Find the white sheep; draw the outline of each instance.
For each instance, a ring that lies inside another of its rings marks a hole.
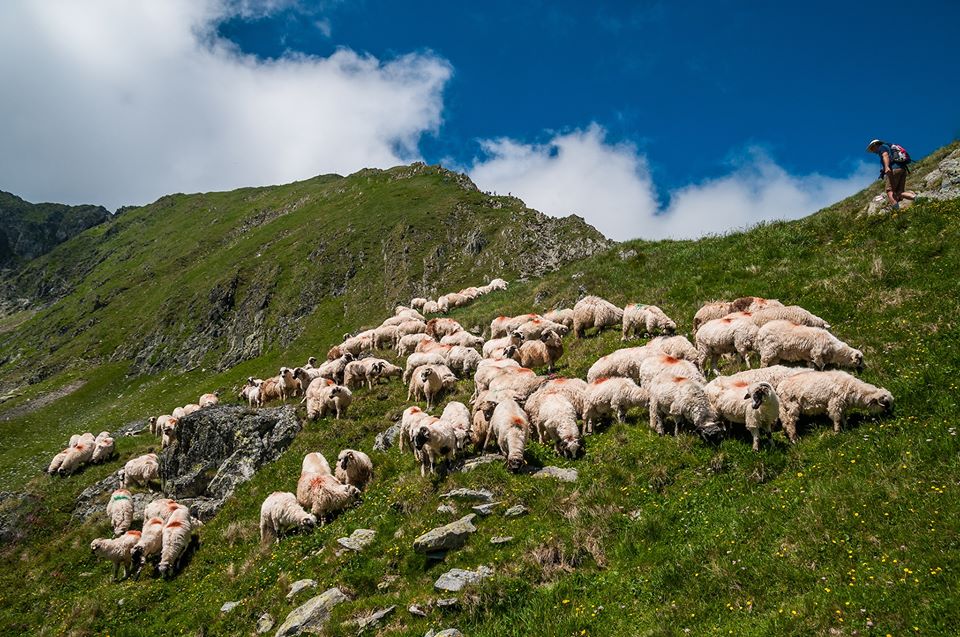
[[[345,353],[349,353],[356,357],[365,352],[371,352],[374,348],[374,335],[373,330],[367,330],[344,340],[339,346],[341,354]]]
[[[456,373],[464,377],[471,375],[478,367],[482,358],[475,348],[456,345],[451,347],[446,356],[446,364]]]
[[[68,455],[73,444],[70,445],[70,446],[62,450],[55,455],[48,466],[47,473],[51,475],[57,474],[59,469],[67,455]]]
[[[201,410],[201,406],[198,404],[188,404],[183,407],[185,416],[188,416]]]
[[[774,320],[786,320],[796,324],[822,328],[829,330],[831,326],[825,320],[818,316],[799,306],[769,306],[761,308],[751,313],[751,319],[759,328]]]
[[[696,333],[701,325],[711,320],[722,318],[733,312],[754,312],[766,307],[783,306],[778,300],[749,296],[739,298],[733,301],[717,301],[706,303],[696,312],[693,323],[693,332]]]
[[[469,296],[457,292],[453,293],[449,293],[441,296],[437,299],[437,304],[438,308],[441,312],[446,313],[450,310],[467,305],[472,300]]]
[[[453,346],[451,345],[441,344],[441,343],[428,337],[420,340],[417,344],[415,349],[415,353],[435,353],[445,357]]]
[[[349,362],[346,366],[344,372],[344,385],[352,389],[365,385],[371,390],[373,386],[389,367],[391,369],[396,367],[385,360],[371,357]]]
[[[119,537],[110,539],[99,538],[92,541],[90,547],[94,555],[111,561],[114,565],[113,579],[117,582],[121,565],[124,569],[124,579],[131,573],[131,552],[134,546],[140,538],[142,532],[134,530],[129,530]]]
[[[421,365],[414,370],[410,377],[407,401],[425,399],[429,410],[433,405],[435,400],[442,392],[453,389],[458,379],[446,365]]]
[[[699,354],[696,348],[686,337],[677,335],[679,336],[659,336],[650,340],[644,347],[656,350],[668,355],[693,362],[698,362]]]
[[[567,326],[568,330],[573,328],[574,318],[574,312],[572,308],[563,308],[550,311],[543,315],[544,319]]]
[[[758,336],[758,327],[747,317],[726,317],[705,322],[697,331],[695,339],[699,355],[698,360],[701,369],[706,373],[710,370],[719,375],[716,365],[719,356],[723,354],[734,353],[740,356],[749,368],[750,364],[749,354],[755,349]]]
[[[113,491],[107,503],[106,510],[107,515],[110,519],[114,534],[118,536],[126,532],[131,527],[133,516],[133,504],[131,494],[128,490],[122,488]]]
[[[435,314],[440,312],[437,302],[432,300],[428,300],[424,305],[421,312],[425,315],[428,314]]]
[[[405,335],[399,338],[395,347],[396,352],[398,357],[408,356],[416,351],[421,341],[428,340],[434,340],[423,332],[416,333]]]
[[[472,421],[470,411],[463,403],[455,401],[451,401],[445,407],[439,418],[452,426],[456,438],[458,451],[463,451],[471,435],[471,423]]]
[[[301,467],[301,473],[315,473],[320,474],[333,475],[330,465],[324,456],[319,452],[312,452],[305,455]]]
[[[131,551],[131,560],[134,577],[137,579],[147,559],[154,558],[158,561],[162,548],[162,533],[167,517],[179,506],[175,504],[172,509],[168,511],[165,518],[154,516],[145,516],[141,536]]]
[[[417,428],[421,420],[431,416],[415,405],[405,409],[400,420],[400,429],[398,434],[399,446],[400,451],[403,452],[408,444],[413,450],[413,439]]]
[[[346,353],[331,360],[326,361],[317,368],[317,372],[315,377],[327,378],[337,384],[343,384],[343,378],[346,365],[355,360],[354,354]]]
[[[154,481],[159,481],[159,464],[157,454],[153,453],[148,453],[129,460],[120,471],[122,472],[123,488],[129,488],[137,483],[150,489],[150,483]]]
[[[495,440],[502,453],[506,455],[507,468],[512,471],[517,471],[524,465],[524,452],[529,435],[530,423],[527,415],[516,401],[504,400],[497,404],[491,416],[488,431],[482,448],[486,449],[490,440]]]
[[[286,367],[281,367],[278,375],[281,395],[285,403],[287,399],[300,395],[301,391],[300,381],[294,375],[293,369]]]
[[[284,394],[281,385],[281,380],[278,376],[265,379],[259,379],[259,398],[260,406],[275,401],[284,399]]]
[[[627,340],[631,335],[638,336],[661,334],[673,334],[676,330],[676,323],[665,314],[658,306],[634,303],[628,305],[623,309],[622,328],[622,340]]]
[[[219,402],[219,392],[212,393],[207,393],[200,396],[198,400],[198,404],[201,408],[205,408],[217,405]]]
[[[861,371],[864,365],[862,352],[851,347],[823,328],[810,327],[778,320],[769,322],[759,329],[757,337],[757,348],[760,353],[761,366],[773,365],[783,361],[805,362],[819,369],[832,365],[843,368],[851,368]]]
[[[320,414],[321,408],[327,396],[328,389],[336,385],[335,381],[325,377],[317,377],[308,386],[305,392],[304,399],[300,402],[306,404],[307,416],[309,420],[315,420]]]
[[[541,338],[543,334],[551,331],[562,337],[568,334],[570,330],[565,325],[542,318],[535,318],[526,322],[519,326],[513,331],[520,334],[525,341],[533,340]]]
[[[703,385],[699,381],[684,377],[675,377],[666,372],[653,379],[649,387],[649,423],[651,428],[662,436],[665,432],[664,422],[670,420],[674,425],[674,434],[681,422],[689,422],[704,439],[712,439],[722,434],[723,430],[716,412],[705,393]]]
[[[524,339],[520,332],[514,330],[506,336],[498,338],[491,339],[485,342],[482,348],[482,354],[484,358],[503,358],[505,349],[511,346],[518,347],[523,343]]]
[[[331,413],[335,415],[335,419],[339,420],[342,417],[346,417],[348,408],[352,403],[352,392],[344,385],[323,385],[312,398],[307,398],[307,415],[310,420],[315,420],[319,417],[321,418]]]
[[[169,498],[157,498],[146,505],[143,516],[145,520],[156,517],[161,519],[164,523],[169,518],[170,514],[180,506],[177,502]]]
[[[718,376],[705,385],[705,389],[710,397],[729,391],[737,391],[742,393],[746,388],[755,383],[766,382],[776,388],[782,380],[792,375],[810,370],[806,368],[775,365],[768,367],[762,367],[743,371],[727,376]]]
[[[450,461],[455,457],[458,447],[456,432],[452,424],[437,418],[429,418],[421,421],[414,434],[414,448],[418,453],[421,464],[421,476],[425,476],[428,469],[431,474],[435,473],[435,466],[441,461]]]
[[[379,349],[390,348],[394,347],[397,339],[398,325],[382,325],[374,330],[374,346]],[[403,321],[403,317],[395,317]]]
[[[408,357],[402,379],[405,384],[409,384],[411,377],[416,369],[424,365],[442,365],[446,364],[446,355],[449,350],[448,346],[443,346],[444,350],[427,352],[415,352]]]
[[[663,372],[668,372],[674,376],[690,378],[702,383],[706,382],[703,375],[695,364],[687,360],[677,358],[664,354],[659,354],[647,357],[640,363],[638,376],[639,384],[646,387],[656,376]]]
[[[343,449],[338,456],[335,477],[344,484],[352,485],[362,491],[373,476],[373,464],[368,455],[360,451],[351,449]]]
[[[327,518],[347,507],[359,497],[360,492],[355,486],[342,484],[335,476],[321,473],[302,473],[298,481],[296,497],[300,506],[310,511],[321,524],[325,524]]]
[[[94,453],[96,444],[95,439],[91,434],[84,434],[79,442],[66,450],[66,453],[57,470],[58,475],[63,476],[69,476],[91,460]]]
[[[262,381],[249,377],[247,382],[239,392],[238,398],[246,401],[249,407],[257,407],[261,406],[260,391],[260,384]],[[153,433],[154,422],[151,422],[151,433]]]
[[[545,397],[552,394],[559,394],[564,396],[574,407],[578,415],[583,415],[584,401],[588,383],[584,380],[575,378],[556,377],[547,381],[525,401],[524,407],[533,422],[537,421],[540,404]]]
[[[426,325],[426,334],[436,339],[438,339],[464,330],[461,324],[454,319],[446,318],[435,318],[429,320]]]
[[[416,310],[423,311],[424,307],[429,300],[429,299],[421,297],[416,297],[411,300],[410,304],[411,308]]]
[[[740,381],[721,383],[709,383],[704,388],[705,393],[719,416],[728,422],[745,425],[753,438],[753,450],[759,450],[759,441],[762,431],[771,434],[779,416],[779,400],[773,385],[765,381],[748,384]]]
[[[574,305],[574,333],[579,338],[584,337],[587,329],[596,328],[598,333],[604,329],[621,323],[623,316],[623,310],[603,299],[595,296],[586,296]]]
[[[490,339],[503,337],[515,331],[524,324],[533,320],[544,318],[535,312],[511,317],[501,315],[492,320],[490,327]]]
[[[585,422],[585,433],[594,433],[594,423],[604,417],[612,414],[619,423],[623,423],[628,410],[635,407],[646,408],[649,402],[649,395],[646,389],[637,385],[634,381],[628,378],[610,377],[612,378],[600,378],[588,383],[583,400],[583,418]]]
[[[561,338],[554,330],[549,330],[534,340],[527,340],[518,348],[514,357],[523,367],[532,368],[546,367],[552,372],[554,364],[562,357],[564,350]]]
[[[281,534],[292,528],[308,529],[313,527],[316,523],[316,516],[303,510],[297,501],[296,497],[293,493],[276,491],[270,494],[261,505],[260,514],[260,534],[261,544],[268,544],[272,542],[279,542]]]
[[[872,414],[891,413],[893,409],[893,396],[889,391],[862,381],[848,373],[842,371],[808,372],[788,376],[776,388],[780,403],[780,417],[785,431],[792,443],[797,441],[797,425],[800,416],[825,414],[832,420],[834,432],[840,432],[850,411],[856,409],[862,409]]]
[[[661,355],[661,351],[657,348],[645,346],[623,348],[601,357],[590,366],[587,375],[587,381],[592,382],[600,378],[620,377],[629,378],[639,381],[639,370],[642,363],[647,357]]]
[[[519,363],[511,358],[504,358],[502,359],[483,359],[478,365],[474,377],[475,389],[471,401],[475,400],[479,394],[489,388],[489,382],[504,369],[509,367],[520,368]]]
[[[507,281],[501,278],[494,278],[488,283],[486,287],[492,291],[497,290],[503,290],[507,289],[508,283]]]
[[[162,530],[162,543],[160,560],[157,570],[165,578],[172,577],[177,571],[193,537],[195,521],[187,507],[181,505],[171,513]]]
[[[445,335],[440,339],[440,343],[444,345],[461,346],[475,349],[480,348],[484,345],[484,341],[482,337],[474,335],[464,330],[451,334]]]
[[[563,395],[559,393],[553,393],[545,396],[539,406],[538,418],[534,423],[542,443],[553,443],[557,454],[572,458],[578,457],[583,449],[579,430],[577,426],[577,412],[573,404]]]
[[[503,390],[510,390],[516,394],[518,402],[522,403],[549,379],[545,376],[539,376],[531,369],[522,367],[500,369],[499,373],[491,379],[488,385],[488,389],[496,391]]]
[[[179,421],[177,418],[171,417],[165,421],[161,432],[162,436],[161,441],[161,450],[173,444],[177,440],[177,436],[176,432]]]
[[[422,313],[415,308],[399,305],[394,310],[396,317],[401,317],[407,319],[414,319],[424,321],[425,319]]]

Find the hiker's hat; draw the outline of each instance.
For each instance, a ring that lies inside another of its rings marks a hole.
[[[874,152],[875,147],[883,143],[882,140],[877,139],[873,139],[868,145],[866,149],[866,152]]]

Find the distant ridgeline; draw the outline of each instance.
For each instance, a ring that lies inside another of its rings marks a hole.
[[[0,268],[11,268],[47,253],[55,247],[87,229],[102,223],[110,218],[110,214],[103,206],[85,205],[73,206],[51,203],[32,204],[12,194],[0,191],[0,246]]]

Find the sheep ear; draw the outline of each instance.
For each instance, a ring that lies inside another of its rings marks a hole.
[[[744,400],[750,399],[751,398],[751,394],[749,392],[744,396]]]

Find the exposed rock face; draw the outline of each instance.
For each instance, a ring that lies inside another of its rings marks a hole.
[[[293,599],[299,593],[309,588],[315,588],[317,585],[317,581],[313,579],[302,579],[291,584],[290,590],[287,595],[287,599]]]
[[[472,522],[476,515],[470,514],[454,522],[434,529],[414,539],[413,549],[417,552],[423,554],[435,553],[459,548],[465,545],[470,534],[474,533],[476,529]]]
[[[477,500],[483,502],[491,502],[493,495],[489,490],[483,489],[475,490],[477,489],[458,488],[450,491],[439,496],[440,498],[445,499],[472,500]]]
[[[276,637],[287,637],[303,634],[320,634],[329,620],[332,609],[349,598],[338,588],[332,588],[310,599],[304,604],[290,612],[285,621],[276,632]]]
[[[937,168],[930,172],[924,179],[924,187],[916,196],[940,200],[960,198],[960,149],[957,149],[940,162]]]
[[[118,474],[115,472],[87,488],[78,496],[76,505],[74,509],[73,517],[84,521],[95,515],[100,514],[106,519],[105,509],[108,497],[113,491],[121,487],[121,480]],[[132,494],[132,501],[134,509],[133,520],[142,520],[145,507],[149,502],[158,497],[163,497],[158,494],[141,492]]]

